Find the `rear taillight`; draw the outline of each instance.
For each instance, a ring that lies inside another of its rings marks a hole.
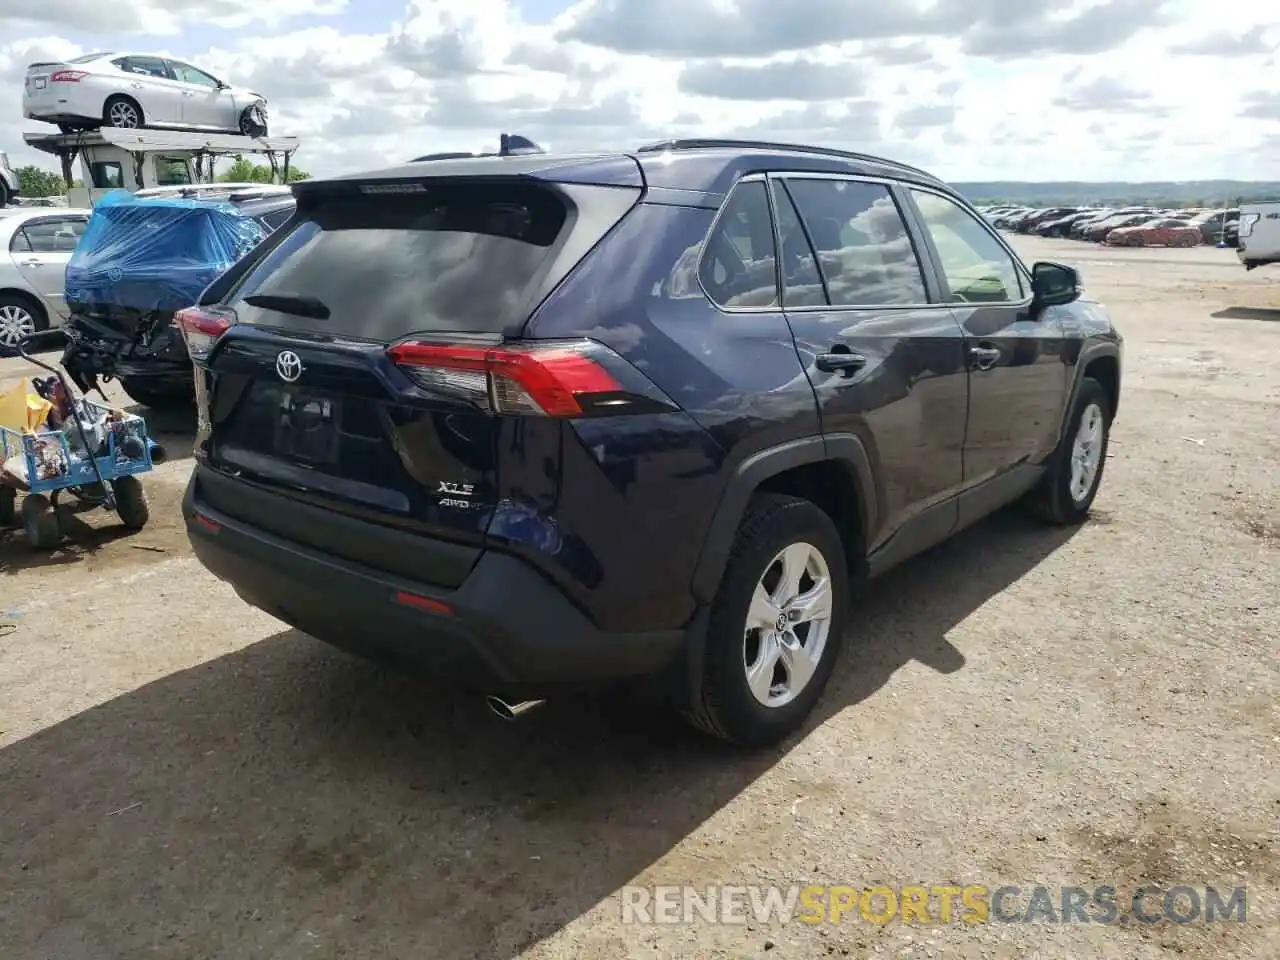
[[[195,361],[202,361],[207,358],[217,341],[236,321],[235,311],[225,308],[196,306],[177,311],[174,317],[174,323],[182,332],[190,357]]]
[[[56,83],[78,83],[85,77],[89,75],[87,71],[71,70],[60,70],[53,73],[50,78],[50,81]]]
[[[568,343],[549,342],[492,347],[436,344],[420,341],[405,341],[389,347],[388,355],[419,387],[432,392],[458,396],[495,413],[532,415],[567,418],[583,415],[587,406],[597,409],[601,401],[608,403],[612,396],[621,400],[625,390],[598,358],[605,349],[587,340]]]

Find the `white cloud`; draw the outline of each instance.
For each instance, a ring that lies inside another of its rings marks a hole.
[[[303,138],[296,164],[319,174],[381,165],[436,150],[492,148],[500,132],[521,132],[558,148],[618,147],[672,135],[744,135],[858,147],[926,166],[949,179],[1184,179],[1218,177],[1280,177],[1280,156],[1257,152],[1280,132],[1280,93],[1266,81],[1275,74],[1280,12],[1234,8],[1228,29],[1214,0],[976,0],[940,4],[917,0],[582,0],[545,24],[525,22],[514,0],[411,0],[398,16],[373,17],[371,5],[343,0],[119,0],[7,0],[0,24],[0,145],[15,162],[45,162],[22,147],[21,131],[41,128],[20,118],[21,75],[26,63],[108,46],[169,51],[268,95],[274,131]]]

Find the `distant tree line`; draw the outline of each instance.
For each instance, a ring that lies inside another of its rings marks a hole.
[[[255,164],[245,158],[239,158],[223,172],[216,176],[217,180],[223,182],[232,182],[271,183],[273,179],[272,168],[267,164]],[[311,174],[290,165],[287,181],[292,182],[309,179]]]

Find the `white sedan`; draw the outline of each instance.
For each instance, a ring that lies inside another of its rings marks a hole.
[[[21,338],[39,330],[61,325],[68,312],[65,296],[65,276],[67,265],[88,222],[91,210],[11,207],[0,211],[0,356],[11,350]]]
[[[35,63],[28,66],[25,79],[22,113],[27,118],[57,124],[64,132],[108,126],[122,128],[160,128],[231,132],[258,137],[267,136],[266,99],[254,91],[233,87],[203,70],[178,60],[148,54],[96,53],[60,62]]]

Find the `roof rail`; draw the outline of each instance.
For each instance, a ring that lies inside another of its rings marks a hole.
[[[897,161],[868,154],[834,148],[742,139],[686,138],[682,139],[671,139],[648,144],[637,148],[636,152],[647,153],[678,150],[713,149],[721,148],[758,149],[805,153],[874,163],[910,172],[931,180],[937,180],[936,176],[916,167]]]

